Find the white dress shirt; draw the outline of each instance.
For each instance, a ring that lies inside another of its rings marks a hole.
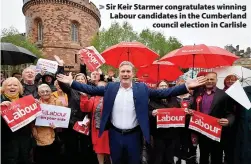
[[[111,122],[116,128],[123,129],[130,129],[135,128],[138,124],[138,120],[137,122],[135,107],[134,103],[132,86],[126,89],[121,86],[120,86],[119,90],[116,96],[112,112],[111,121]]]

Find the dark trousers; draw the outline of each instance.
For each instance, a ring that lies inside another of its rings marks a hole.
[[[140,157],[141,151],[141,143],[142,145],[141,138],[141,133],[140,131],[136,131],[131,133],[126,134],[122,134],[111,128],[109,131],[110,154],[111,155],[112,163],[115,164],[127,163],[132,164],[140,164],[141,162],[141,155]]]
[[[200,164],[209,164],[209,155],[211,155],[211,164],[222,164],[223,152],[222,144],[220,142],[214,141],[210,139],[203,135],[200,135],[199,138],[200,157]]]
[[[234,162],[235,153],[234,155],[235,150],[236,146],[235,148],[236,138],[236,133],[237,131],[233,128],[235,127],[230,128],[226,127],[228,128],[224,128],[222,134],[221,140],[221,144],[222,144],[225,156],[224,157],[224,163],[231,164],[235,163]]]
[[[151,155],[150,163],[157,164],[173,164],[174,162],[174,155],[175,143],[175,139],[171,137],[171,138],[154,137],[154,144],[153,151]]]
[[[75,130],[68,128],[70,129],[67,129],[63,130],[62,135],[62,139],[65,146],[65,163],[70,164],[89,164],[98,163],[96,154],[95,153],[93,150],[93,148],[91,140],[91,135],[88,136],[77,132]]]
[[[54,141],[55,142],[50,145],[44,146],[36,146],[34,152],[34,160],[36,164],[58,164],[60,162],[59,158],[59,154],[60,150],[59,145]]]
[[[191,134],[196,132],[192,131],[187,128],[176,128],[179,130],[179,134],[177,138],[175,149],[175,156],[179,157],[178,158],[178,163],[182,162],[181,161],[181,160],[185,160],[186,162],[186,164],[196,164],[196,152],[197,146],[193,146],[193,144],[191,138]]]
[[[1,163],[4,164],[28,164],[32,163],[31,151],[32,147],[32,139],[29,135],[27,136],[13,136],[8,138],[10,139],[1,139]]]

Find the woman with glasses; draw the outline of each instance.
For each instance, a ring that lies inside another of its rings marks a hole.
[[[56,137],[53,124],[51,127],[39,126],[33,126],[32,128],[32,132],[37,144],[37,145],[34,152],[34,161],[37,163],[41,164],[45,164],[50,163],[48,164],[54,163],[58,163],[59,157],[59,146],[55,140],[57,138]],[[39,101],[41,104],[45,104],[61,106],[63,105],[61,101],[52,96],[52,92],[50,87],[46,84],[41,84],[38,88],[38,93],[40,97]]]

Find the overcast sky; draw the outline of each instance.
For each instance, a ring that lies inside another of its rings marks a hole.
[[[224,4],[235,4],[244,5],[248,6],[246,11],[237,10],[239,11],[221,11],[226,14],[231,12],[235,13],[244,14],[245,11],[249,17],[245,20],[237,20],[237,22],[241,21],[247,23],[247,29],[233,29],[235,28],[227,29],[219,28],[211,29],[213,28],[205,29],[173,28],[163,28],[161,29],[153,28],[153,23],[158,22],[166,23],[175,21],[184,22],[202,22],[209,23],[213,20],[189,20],[182,19],[184,20],[145,20],[133,19],[127,20],[133,27],[135,31],[139,32],[143,29],[148,28],[152,30],[163,32],[167,37],[172,36],[176,37],[183,45],[198,44],[204,44],[218,46],[223,47],[228,44],[232,44],[235,45],[239,44],[241,49],[245,49],[249,46],[251,46],[251,0],[224,0]],[[1,30],[4,28],[8,28],[12,26],[18,29],[21,33],[25,32],[25,18],[22,11],[23,0],[0,0],[1,6]],[[218,5],[223,4],[222,1],[216,0],[188,0],[190,1],[184,0],[125,0],[92,0],[96,5],[96,6],[109,4],[111,3],[115,5],[119,3],[125,4],[127,3],[131,4],[154,5],[180,5],[199,4]],[[139,11],[131,10],[127,11],[123,10],[122,11],[114,10],[108,10],[104,9],[100,10],[101,14],[101,19],[102,23],[101,28],[108,28],[115,19],[110,19],[110,13],[114,14],[119,12],[124,13],[128,13],[145,14],[149,13],[156,12],[160,13],[161,11]],[[163,10],[162,12],[165,13],[180,14],[176,11]],[[194,13],[201,14],[205,11],[193,11]],[[216,13],[219,11],[215,10],[213,11],[206,11],[208,13]],[[191,11],[182,11],[182,13],[186,14]],[[120,22],[126,21],[124,19],[115,21]],[[231,22],[236,20],[225,20],[227,22]],[[218,22],[222,22],[223,20],[218,20]]]

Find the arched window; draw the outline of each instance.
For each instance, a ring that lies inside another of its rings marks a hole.
[[[78,27],[77,23],[72,23],[71,28],[71,37],[72,41],[77,42],[78,42]]]
[[[38,31],[37,36],[38,34],[37,38],[38,36],[38,41],[42,41],[43,37],[43,30],[42,23],[40,20],[37,24],[37,31],[38,29],[37,33]]]

